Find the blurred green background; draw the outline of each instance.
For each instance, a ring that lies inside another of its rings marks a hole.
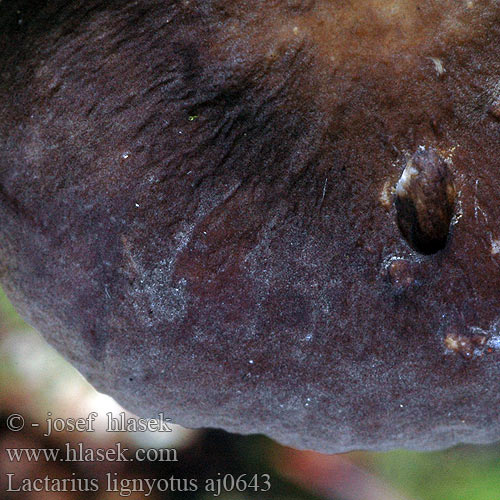
[[[216,472],[249,473],[270,473],[273,488],[265,493],[247,491],[223,493],[220,498],[242,499],[249,498],[328,498],[368,500],[415,499],[442,500],[500,500],[500,446],[461,446],[440,452],[424,453],[399,450],[385,453],[358,452],[335,456],[291,450],[260,436],[243,437],[216,431],[190,431],[177,426],[166,442],[153,435],[118,436],[129,446],[161,447],[167,445],[178,448],[183,456],[176,465],[151,463],[136,466],[109,464],[13,464],[4,453],[6,448],[16,446],[62,446],[64,440],[77,439],[109,446],[119,438],[102,433],[98,436],[58,436],[49,442],[37,432],[9,433],[5,427],[5,418],[12,413],[19,413],[31,420],[43,419],[48,410],[58,416],[83,416],[98,408],[100,413],[121,411],[120,407],[108,397],[99,394],[31,328],[23,322],[0,289],[0,403],[2,455],[0,462],[0,486],[5,490],[5,475],[12,469],[36,478],[49,474],[64,478],[76,473],[83,477],[100,476],[109,470],[118,471],[119,477],[143,477],[146,472],[166,477],[172,473],[203,479]],[[99,491],[94,493],[5,493],[2,498],[35,498],[46,499],[93,498],[100,499],[123,498],[120,494]],[[201,491],[196,493],[172,493],[132,494],[130,498],[214,498],[213,494]]]

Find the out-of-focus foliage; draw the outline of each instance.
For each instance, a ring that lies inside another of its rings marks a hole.
[[[495,444],[490,446],[462,446],[439,452],[425,453],[412,452],[400,450],[391,452],[373,454],[372,458],[373,470],[407,495],[428,500],[500,500],[500,446]]]
[[[0,332],[19,328],[23,327],[24,323],[17,313],[14,308],[9,301],[6,296],[2,289],[0,287]]]

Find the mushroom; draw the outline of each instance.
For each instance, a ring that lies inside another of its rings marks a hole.
[[[497,0],[363,0],[353,3],[326,0],[186,1],[11,0],[0,3],[0,281],[19,312],[97,387],[143,417],[163,413],[187,427],[219,427],[239,433],[262,432],[290,446],[333,452],[400,447],[432,450],[462,442],[489,442],[500,438],[500,250],[499,157],[500,124],[494,111],[500,101],[500,6]],[[397,184],[409,164],[423,166],[409,184]],[[425,209],[405,210],[417,199]]]

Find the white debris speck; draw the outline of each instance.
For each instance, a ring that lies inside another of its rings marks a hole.
[[[496,255],[500,253],[500,240],[496,239],[497,240],[492,239],[491,242],[491,253],[492,255]]]
[[[496,350],[500,350],[500,336],[496,335],[490,338],[487,343],[488,347],[489,347]]]
[[[442,60],[438,58],[434,57],[431,57],[429,58],[433,63],[437,74],[439,78],[440,77],[446,72],[446,69],[444,68]]]

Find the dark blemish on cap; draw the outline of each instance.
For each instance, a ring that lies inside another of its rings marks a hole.
[[[452,176],[446,161],[434,148],[419,147],[417,151],[409,160],[396,186],[395,195],[395,201],[397,224],[403,236],[411,247],[418,252],[427,255],[434,254],[445,247],[453,214],[454,203],[456,195]]]

